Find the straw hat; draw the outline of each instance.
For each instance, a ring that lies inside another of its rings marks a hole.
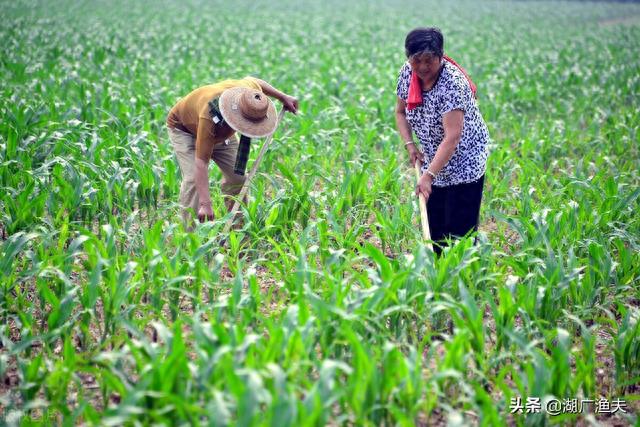
[[[225,90],[222,94],[219,101],[220,111],[227,124],[233,129],[243,135],[254,138],[260,138],[268,135],[274,132],[277,126],[277,118],[275,106],[268,96],[259,90],[242,87],[235,87]]]

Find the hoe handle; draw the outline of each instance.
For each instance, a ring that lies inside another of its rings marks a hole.
[[[428,219],[427,211],[426,206],[426,200],[423,194],[419,192],[419,205],[421,220],[423,238],[426,242],[431,240]],[[417,181],[419,181],[421,174],[420,170],[419,161],[416,161],[414,165],[416,176]],[[432,245],[428,244],[428,245],[433,251]]]
[[[267,138],[260,151],[258,156],[254,162],[251,170],[247,176],[242,188],[235,201],[231,211],[231,215],[224,228],[222,234],[227,235],[235,218],[235,216],[240,206],[240,202],[245,196],[249,188],[250,182],[256,173],[259,165],[271,142],[274,134],[282,120],[286,110],[282,108],[279,113],[275,130]],[[226,244],[226,238],[223,244]]]

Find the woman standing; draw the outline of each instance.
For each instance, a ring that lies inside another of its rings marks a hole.
[[[462,68],[444,54],[444,41],[442,33],[437,28],[416,28],[408,34],[405,41],[405,52],[408,60],[400,70],[397,86],[396,122],[399,134],[405,142],[411,165],[420,160],[422,173],[415,192],[422,193],[427,201],[429,224],[435,252],[440,254],[448,239],[463,236],[477,230],[489,139],[488,131],[477,106],[474,95],[475,87]],[[412,132],[416,135],[422,149],[421,153],[414,144]]]

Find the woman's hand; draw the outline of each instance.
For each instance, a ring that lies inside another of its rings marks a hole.
[[[212,221],[214,220],[214,216],[212,208],[211,202],[202,202],[204,203],[200,203],[200,204],[197,215],[200,223],[204,223],[206,221]]]
[[[285,94],[282,98],[281,101],[286,111],[288,111],[294,114],[296,114],[297,113],[299,104],[297,99],[291,96]]]
[[[425,197],[425,201],[428,201],[430,195],[432,191],[432,186],[433,178],[428,173],[423,173],[418,182],[416,189],[416,196],[422,195]]]
[[[418,165],[421,166],[422,160],[422,154],[416,147],[413,143],[406,145],[409,156],[409,162],[412,167],[417,163],[415,162],[419,162]]]

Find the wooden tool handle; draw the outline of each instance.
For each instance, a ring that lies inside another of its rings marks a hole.
[[[426,206],[426,200],[423,194],[419,191],[419,206],[420,212],[423,237],[426,242],[431,240],[428,219],[427,211]],[[417,183],[419,182],[421,175],[419,161],[416,161],[414,165],[416,176]],[[433,251],[433,249],[430,243],[428,245]]]
[[[235,216],[240,206],[240,202],[244,197],[248,190],[250,182],[256,173],[259,165],[271,142],[273,137],[285,114],[284,106],[278,114],[277,125],[274,131],[267,138],[260,151],[258,156],[254,162],[252,168],[245,181],[242,188],[235,201],[231,211],[231,215],[222,232],[224,237],[229,231],[235,218]],[[226,242],[226,238],[223,244],[223,246]]]

